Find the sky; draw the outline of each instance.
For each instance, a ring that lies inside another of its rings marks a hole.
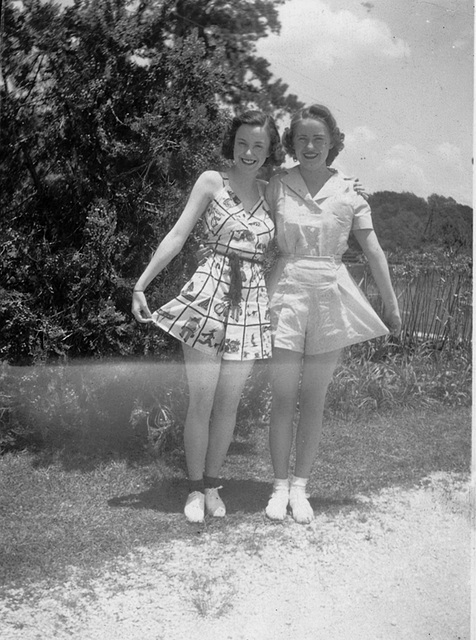
[[[288,91],[307,104],[318,102],[330,108],[345,136],[345,147],[333,165],[350,175],[358,176],[368,192],[387,190],[399,192],[408,191],[426,199],[432,193],[454,198],[458,203],[472,205],[473,169],[473,34],[474,28],[473,3],[466,0],[437,0],[433,2],[413,0],[375,0],[368,2],[349,0],[287,0],[280,10],[281,33],[257,41],[257,53],[270,61],[270,71],[289,86]]]

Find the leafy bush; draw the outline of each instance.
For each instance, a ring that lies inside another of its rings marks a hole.
[[[145,360],[90,362],[53,366],[13,367],[4,363],[1,368],[0,423],[0,450],[36,447],[88,451],[90,456],[123,452],[150,453],[155,456],[165,452],[182,451],[183,427],[187,406],[187,387],[185,373],[182,363]],[[404,351],[386,338],[355,346],[345,351],[329,389],[326,412],[339,416],[358,418],[376,412],[389,415],[409,407],[471,406],[471,360],[464,351],[433,351],[423,348],[412,352]],[[256,366],[246,385],[239,409],[236,434],[244,438],[258,425],[268,421],[272,394],[268,383],[269,364],[261,363]]]
[[[51,366],[15,367],[3,363],[1,370],[2,395],[0,399],[0,450],[18,449],[25,446],[59,450],[65,447],[102,455],[125,449],[141,451],[148,447],[155,452],[170,447],[174,438],[181,438],[179,427],[186,407],[185,382],[182,366],[151,361],[109,362],[104,361]],[[168,421],[165,425],[164,416]]]
[[[134,52],[150,37],[151,22],[136,23],[126,39],[122,30],[130,16],[123,6],[114,20],[104,19],[108,2],[95,7],[83,2],[74,10],[59,13],[51,5],[30,7],[20,21],[14,11],[7,14],[7,33],[13,42],[14,34],[31,37],[17,40],[24,49],[17,57],[7,57],[7,75],[19,83],[26,72],[33,100],[23,101],[15,92],[4,96],[10,109],[2,111],[4,137],[8,136],[0,156],[2,175],[0,232],[6,248],[0,257],[4,291],[0,304],[0,322],[7,327],[0,340],[0,357],[16,364],[57,357],[142,353],[144,333],[135,330],[130,317],[130,292],[134,281],[158,243],[180,213],[186,195],[196,174],[216,161],[216,144],[223,127],[223,118],[215,97],[223,84],[222,72],[195,33],[176,40],[174,48],[159,40],[146,68],[137,63]],[[175,261],[156,290],[159,295],[172,287],[178,290],[189,268],[191,251]],[[56,25],[47,35],[39,29],[36,13]],[[37,48],[42,61],[35,74],[28,58]]]
[[[352,347],[345,351],[343,359],[337,369],[330,387],[327,402],[328,411],[340,415],[362,415],[376,411],[384,413],[402,410],[406,407],[417,407],[441,404],[456,406],[471,406],[471,357],[465,350],[430,350],[424,345],[412,351],[404,350],[390,339],[380,339]]]
[[[235,0],[233,11],[225,0],[205,4],[184,0],[178,10],[175,2],[119,0],[76,0],[73,6],[62,8],[56,3],[33,0],[27,3],[6,2],[2,12],[2,69],[0,127],[0,225],[2,288],[0,302],[0,358],[16,364],[71,357],[142,354],[152,347],[148,333],[135,329],[130,317],[131,287],[160,241],[179,216],[194,180],[202,170],[218,166],[220,139],[232,106],[259,104],[270,111],[293,108],[298,104],[294,96],[285,97],[286,85],[271,80],[267,62],[253,54],[256,39],[279,29],[277,5],[283,0],[261,0],[256,8],[246,0]],[[187,248],[149,289],[151,305],[159,304],[179,290],[194,265],[193,249],[200,232],[197,228]]]

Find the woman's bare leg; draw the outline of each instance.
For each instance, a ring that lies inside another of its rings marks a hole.
[[[289,496],[289,504],[295,521],[302,524],[308,524],[314,519],[314,513],[306,492],[306,487],[318,449],[322,433],[322,426],[324,406],[327,390],[337,363],[340,351],[335,351],[319,355],[304,357],[303,369],[299,401],[300,415],[296,436],[296,459],[295,472],[292,478]]]
[[[296,437],[296,455],[295,476],[302,478],[309,478],[314,461],[317,455],[322,433],[324,405],[328,387],[332,379],[340,354],[340,350],[322,354],[304,357],[304,361],[299,400],[300,414]]]
[[[208,451],[206,456],[205,469],[206,476],[217,478],[223,464],[232,439],[236,423],[236,416],[238,407],[246,381],[252,369],[254,361],[230,361],[222,360],[220,375],[216,388],[210,425],[209,434]]]
[[[183,348],[189,392],[189,402],[184,429],[184,446],[189,480],[194,481],[202,480],[205,467],[205,463],[209,442],[209,431],[210,419],[216,390],[221,370],[221,358],[215,358],[203,353],[184,344]]]
[[[300,373],[302,362],[302,354],[282,349],[274,348],[271,366],[272,394],[272,404],[269,435],[270,450],[275,477],[273,487],[273,491],[265,510],[266,515],[271,519],[281,521],[286,517],[289,495],[289,464],[293,438],[293,423],[298,394]]]
[[[302,360],[302,354],[284,349],[274,348],[271,366],[272,396],[272,403],[269,433],[270,450],[275,478],[287,480],[289,472],[289,463],[293,437],[293,422],[296,409]]]

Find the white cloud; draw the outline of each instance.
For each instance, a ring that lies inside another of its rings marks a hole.
[[[409,191],[418,194],[428,193],[432,191],[431,185],[426,175],[424,159],[416,147],[409,144],[399,144],[391,148],[384,157],[382,163],[377,170],[377,174],[387,179],[389,183],[393,184],[392,190],[399,191]]]
[[[280,12],[282,25],[280,43],[289,42],[289,50],[283,52],[283,61],[287,53],[293,54],[298,50],[308,52],[308,58],[315,64],[331,67],[338,60],[348,61],[370,56],[379,59],[396,59],[410,56],[410,47],[405,41],[394,36],[386,23],[380,20],[368,17],[368,14],[359,15],[347,10],[333,11],[329,5],[322,0],[296,0],[285,5]],[[267,45],[264,41],[260,48],[265,50]],[[270,40],[278,36],[270,36]]]
[[[377,139],[377,133],[373,130],[366,126],[359,126],[354,128],[351,132],[345,134],[345,145],[346,149],[352,149],[356,148],[360,149],[364,144],[367,145],[373,142]]]
[[[443,162],[447,162],[451,165],[456,167],[459,169],[463,164],[462,160],[462,156],[461,149],[455,145],[449,142],[445,142],[438,145],[435,149],[435,154],[440,157]]]
[[[469,178],[470,172],[464,164],[461,148],[449,142],[443,142],[427,151],[408,143],[394,145],[382,152],[378,139],[363,141],[363,145],[355,144],[358,140],[356,136],[346,148],[344,158],[338,158],[336,165],[346,173],[359,176],[363,184],[370,192],[387,190],[399,192],[406,191],[425,198],[434,193],[447,197],[452,197],[458,202],[471,205],[471,184]]]
[[[452,143],[445,141],[427,151],[409,143],[396,144],[386,149],[381,147],[381,136],[374,136],[364,127],[358,127],[349,137],[344,150],[333,165],[348,176],[358,176],[368,192],[384,191],[407,192],[426,198],[434,192],[445,197],[452,197],[461,204],[472,205],[472,188],[470,167],[466,166],[461,149]]]
[[[334,13],[324,3],[319,23],[317,27],[318,35],[314,52],[315,57],[329,60],[350,59],[364,55],[380,56],[394,58],[401,58],[410,54],[409,45],[399,38],[392,36],[389,28],[384,22],[370,18],[361,19],[349,11],[345,10]]]
[[[453,42],[452,47],[454,49],[462,50],[470,46],[471,42],[470,38],[465,39],[463,38],[459,38]]]

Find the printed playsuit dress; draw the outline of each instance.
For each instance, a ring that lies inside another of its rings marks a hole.
[[[352,183],[335,171],[315,197],[311,196],[297,166],[275,176],[271,179],[266,192],[266,198],[275,216],[276,234],[280,255],[270,283],[269,290],[274,347],[315,355],[340,349],[349,345],[388,334],[388,330],[355,282],[342,262],[342,256],[348,247],[347,242],[351,231],[355,229],[373,229],[371,211],[366,201],[354,191]]]
[[[251,360],[271,357],[271,340],[268,296],[263,269],[264,254],[274,235],[274,224],[269,215],[264,198],[264,182],[259,182],[260,197],[250,211],[245,210],[243,204],[230,188],[227,175],[222,173],[223,187],[210,203],[203,215],[205,231],[205,246],[213,251],[183,287],[179,295],[158,309],[152,316],[156,325],[184,343],[203,352],[229,360]]]

